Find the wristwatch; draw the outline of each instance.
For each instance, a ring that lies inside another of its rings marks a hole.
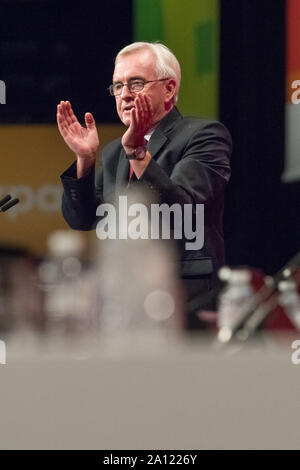
[[[128,154],[126,154],[126,158],[130,160],[142,160],[145,158],[147,150],[145,147],[141,146],[140,146],[135,149],[134,149],[132,153]]]

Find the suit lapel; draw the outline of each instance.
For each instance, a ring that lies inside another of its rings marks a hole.
[[[168,139],[163,132],[158,129],[157,129],[151,137],[147,145],[147,147],[153,159],[154,158],[155,158],[157,154],[162,147],[168,140]]]
[[[158,126],[155,130],[148,143],[147,147],[153,159],[158,156],[157,155],[160,150],[169,140],[167,136],[169,130],[173,129],[174,123],[179,119],[183,118],[175,106],[161,121]]]

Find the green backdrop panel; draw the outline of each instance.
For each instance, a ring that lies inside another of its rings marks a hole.
[[[219,39],[219,0],[134,0],[134,40],[139,41],[162,41],[175,53],[181,65],[182,71],[182,80],[178,106],[181,112],[187,114],[218,118],[218,79]]]

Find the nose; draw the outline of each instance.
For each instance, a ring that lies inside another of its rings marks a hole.
[[[132,98],[132,94],[133,94],[129,89],[128,84],[124,84],[124,85],[122,89],[121,95],[120,96],[124,99],[126,99],[128,97]]]

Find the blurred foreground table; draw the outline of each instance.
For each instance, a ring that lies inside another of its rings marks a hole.
[[[139,334],[108,338],[97,336],[81,338],[37,337],[27,333],[6,338],[7,364],[0,366],[0,449],[241,449],[291,449],[300,447],[300,365],[292,365],[292,342],[300,338],[300,334],[281,338],[265,336],[250,343],[241,349],[237,344],[221,350],[212,337],[198,336],[191,338],[158,336]]]

